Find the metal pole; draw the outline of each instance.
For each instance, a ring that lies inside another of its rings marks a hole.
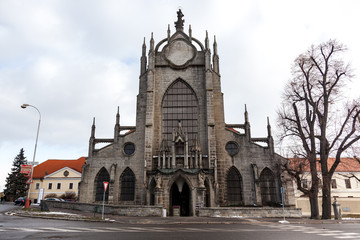
[[[103,200],[102,213],[102,221],[104,218],[104,206],[105,198],[105,194],[106,190],[104,188]]]
[[[289,222],[285,220],[285,211],[284,196],[284,187],[281,187],[282,204],[283,212],[283,220],[278,222],[282,223],[289,223]]]
[[[39,114],[39,119],[38,123],[36,139],[35,143],[35,147],[33,156],[33,160],[31,164],[31,169],[30,178],[32,181],[33,175],[33,170],[35,162],[36,151],[37,149],[37,145],[39,133],[41,120],[41,114],[39,110],[35,106],[28,104],[24,104],[20,107],[25,108],[29,106],[35,108]],[[29,208],[30,204],[30,195],[31,183],[30,181],[29,186],[27,198],[25,204],[25,208]]]

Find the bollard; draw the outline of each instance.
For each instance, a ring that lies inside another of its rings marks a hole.
[[[340,205],[337,201],[335,197],[334,196],[334,201],[332,205],[333,205],[334,215],[335,220],[341,219],[341,212]]]
[[[166,209],[162,209],[162,217],[166,217],[167,216]]]

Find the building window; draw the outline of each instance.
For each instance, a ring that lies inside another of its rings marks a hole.
[[[241,206],[243,205],[242,194],[242,179],[241,175],[238,170],[234,167],[231,167],[227,175],[226,184],[227,182],[227,202],[229,206]]]
[[[52,189],[52,183],[49,183],[48,185],[48,189]]]
[[[36,183],[35,188],[37,191],[40,187],[40,183]]]
[[[128,142],[129,143],[125,143],[124,148],[124,150],[125,154],[130,155],[132,155],[135,151],[135,147],[134,143]]]
[[[347,189],[351,189],[351,183],[350,179],[345,179],[345,184]]]
[[[135,176],[131,169],[127,168],[128,169],[125,169],[121,177],[121,191],[120,200],[123,201],[133,201],[135,198]]]
[[[306,189],[308,188],[308,184],[307,179],[303,179],[301,180],[302,184],[302,187]]]
[[[57,183],[57,189],[61,189],[61,183]]]
[[[73,189],[73,183],[69,183],[69,189]]]
[[[110,180],[110,176],[106,169],[104,168],[102,168],[98,173],[96,178],[95,185],[96,190],[95,197],[95,201],[101,201],[103,200],[104,188],[103,182],[109,182]],[[109,186],[106,190],[105,197],[105,201],[108,201],[109,190]]]
[[[232,142],[228,142],[225,147],[226,150],[230,156],[233,156],[237,154],[239,150],[239,148],[237,144],[238,143]]]
[[[275,178],[273,173],[269,168],[265,168],[261,173],[260,178],[260,187],[262,202],[263,205],[272,206],[276,205],[276,189]]]
[[[199,124],[198,123],[199,114],[198,111],[198,101],[195,93],[189,85],[182,80],[177,80],[169,87],[164,96],[162,106],[162,131],[163,135],[168,142],[169,147],[172,140],[172,135],[173,129],[177,129],[180,121],[184,133],[186,132],[188,135],[188,140],[191,145],[195,142]]]
[[[336,189],[337,188],[336,179],[331,179],[331,188]]]

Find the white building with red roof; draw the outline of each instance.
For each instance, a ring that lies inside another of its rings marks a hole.
[[[81,179],[82,167],[85,162],[85,156],[75,160],[48,160],[34,167],[33,176],[33,182],[30,188],[30,198],[33,203],[38,203],[48,195],[50,194],[54,195],[54,193],[58,197],[66,193],[73,193],[78,194],[78,185]]]
[[[356,215],[360,214],[360,163],[357,159],[351,158],[342,158],[340,163],[337,168],[332,178],[331,189],[331,193],[332,197],[336,199],[340,206],[343,216],[350,215]],[[296,207],[302,208],[302,214],[306,216],[310,214],[310,207],[309,200],[301,191],[297,190],[296,183],[294,180],[294,184],[296,203]],[[302,165],[303,169],[302,180],[302,186],[306,188],[311,188],[311,176],[310,171],[307,164]],[[297,164],[300,162],[305,163],[299,159],[293,158],[290,160],[292,165]],[[330,169],[336,158],[328,158],[328,165]],[[322,192],[319,188],[319,205],[321,213],[322,201],[321,203]],[[317,165],[319,179],[321,180],[320,164]],[[321,181],[320,186],[321,188]]]

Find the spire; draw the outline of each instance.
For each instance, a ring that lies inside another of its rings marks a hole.
[[[140,75],[144,74],[146,71],[147,64],[146,49],[145,38],[144,36],[144,41],[142,47],[142,51],[141,62],[140,67],[141,67],[140,71]]]
[[[93,119],[93,122],[91,130],[91,138],[95,138],[95,116]]]
[[[154,42],[153,33],[151,33],[150,46],[148,57],[148,70],[153,70],[155,66],[155,57]]]
[[[154,43],[153,32],[151,33],[150,46],[150,50],[149,51],[153,52],[154,50]]]
[[[168,24],[167,36],[168,40],[169,41],[171,33],[170,28],[170,24]]]
[[[183,31],[184,24],[185,20],[182,19],[184,16],[180,8],[177,12],[177,17],[178,19],[175,23],[174,21],[175,25],[176,31]]]
[[[251,142],[251,133],[249,120],[247,108],[246,103],[245,105],[245,114],[244,112],[245,120],[245,134],[249,142],[250,140]]]
[[[246,103],[245,105],[245,114],[244,112],[245,119],[245,123],[249,123],[248,113]]]
[[[217,48],[216,36],[214,34],[214,38],[213,51],[214,51],[213,58],[213,70],[217,73],[219,73],[219,60]]]
[[[269,117],[267,117],[267,122],[268,138],[268,146],[270,150],[270,152],[273,156],[274,152],[274,141],[271,134],[271,127],[269,119]]]
[[[142,47],[142,56],[145,56],[146,54],[146,50],[145,37],[144,38],[144,39]]]
[[[208,33],[206,29],[206,33],[205,44],[205,49],[208,50],[209,48],[209,44]]]
[[[116,125],[119,125],[120,123],[120,118],[119,109],[119,105],[117,109],[116,120]]]
[[[269,117],[267,117],[267,123],[268,137],[271,137],[272,136],[271,131],[271,127],[269,119]]]
[[[91,157],[93,152],[95,149],[95,116],[93,119],[93,123],[91,129],[91,136],[89,140],[89,149],[88,156]]]
[[[191,42],[192,36],[192,32],[191,25],[189,25],[189,38]]]
[[[217,46],[216,37],[214,34],[214,44],[213,45],[214,55],[218,55]]]
[[[117,142],[117,138],[120,134],[120,118],[119,109],[119,105],[117,109],[116,119],[116,123],[114,129],[114,141]]]

